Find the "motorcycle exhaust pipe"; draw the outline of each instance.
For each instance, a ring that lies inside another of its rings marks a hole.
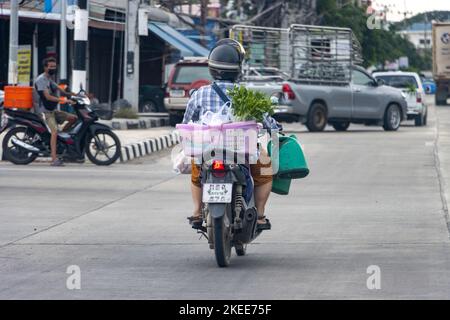
[[[12,143],[17,146],[25,149],[31,152],[35,153],[39,153],[40,151],[39,149],[24,142],[20,140],[15,137],[12,137],[11,140]]]

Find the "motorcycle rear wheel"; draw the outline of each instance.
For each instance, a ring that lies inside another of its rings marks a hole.
[[[229,266],[230,262],[231,254],[231,234],[230,230],[231,226],[229,222],[226,213],[221,218],[217,218],[213,219],[214,241],[214,249],[215,253],[216,261],[219,267],[225,267]]]
[[[28,127],[15,127],[7,132],[3,140],[2,146],[5,159],[17,165],[26,165],[32,162],[37,158],[37,154],[30,152],[25,149],[18,146],[14,145],[11,140],[14,136],[19,140],[29,144],[31,138],[33,138],[29,136],[30,132]]]

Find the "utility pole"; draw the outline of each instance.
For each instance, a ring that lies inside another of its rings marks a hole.
[[[86,52],[88,37],[88,19],[87,0],[78,0],[78,8],[75,12],[75,19],[74,42],[74,66],[72,74],[72,92],[78,92],[82,86],[83,90],[87,90],[86,85]]]
[[[66,22],[67,4],[67,0],[61,0],[61,10],[60,33],[60,64],[59,62],[60,68],[60,83],[67,84],[67,33]]]
[[[39,69],[38,50],[38,33],[39,29],[38,28],[38,24],[36,23],[34,28],[33,35],[33,83],[36,78],[37,78]]]
[[[424,15],[424,57],[427,53],[427,48],[428,44],[427,42],[428,38],[427,35],[428,31],[427,27],[428,25],[428,21],[427,12],[425,12]]]
[[[18,8],[19,10],[18,0],[10,0],[10,30],[9,49],[8,82],[10,84],[17,84],[18,72],[18,67],[17,63],[18,59],[18,51],[19,25]]]
[[[138,20],[139,0],[129,0],[127,3],[125,35],[125,44],[124,48],[125,52],[124,77],[123,92],[123,96],[131,105],[134,111],[138,112],[139,96],[139,67],[140,63],[139,59],[140,51],[139,36],[137,32]]]

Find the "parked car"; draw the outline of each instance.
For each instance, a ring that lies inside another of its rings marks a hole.
[[[139,92],[139,112],[145,113],[158,112],[165,112],[164,101],[164,88],[159,86],[151,85],[141,85]]]
[[[397,71],[393,72],[376,72],[372,75],[377,79],[384,81],[385,84],[401,90],[406,95],[407,109],[407,120],[414,120],[416,126],[422,126],[427,124],[427,106],[425,103],[425,93],[421,78],[417,73],[411,72],[406,72]]]
[[[211,83],[213,80],[209,72],[207,58],[185,58],[174,65],[170,73],[166,87],[164,102],[164,106],[169,114],[169,121],[172,126],[181,122],[189,99],[191,90],[196,89],[204,85]]]
[[[400,90],[383,85],[382,81],[377,81],[362,68],[357,66],[351,66],[351,79],[349,83],[317,82],[295,80],[284,82],[282,89],[284,96],[280,104],[285,107],[284,117],[290,116],[293,121],[299,121],[306,124],[309,131],[323,131],[329,122],[337,131],[346,131],[351,123],[362,123],[368,125],[381,125],[386,130],[397,130],[402,120],[406,119],[407,106],[404,94]]]

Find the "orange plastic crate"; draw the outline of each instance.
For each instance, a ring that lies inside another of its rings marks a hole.
[[[4,86],[4,108],[10,108],[29,109],[33,107],[33,88],[28,86]]]

